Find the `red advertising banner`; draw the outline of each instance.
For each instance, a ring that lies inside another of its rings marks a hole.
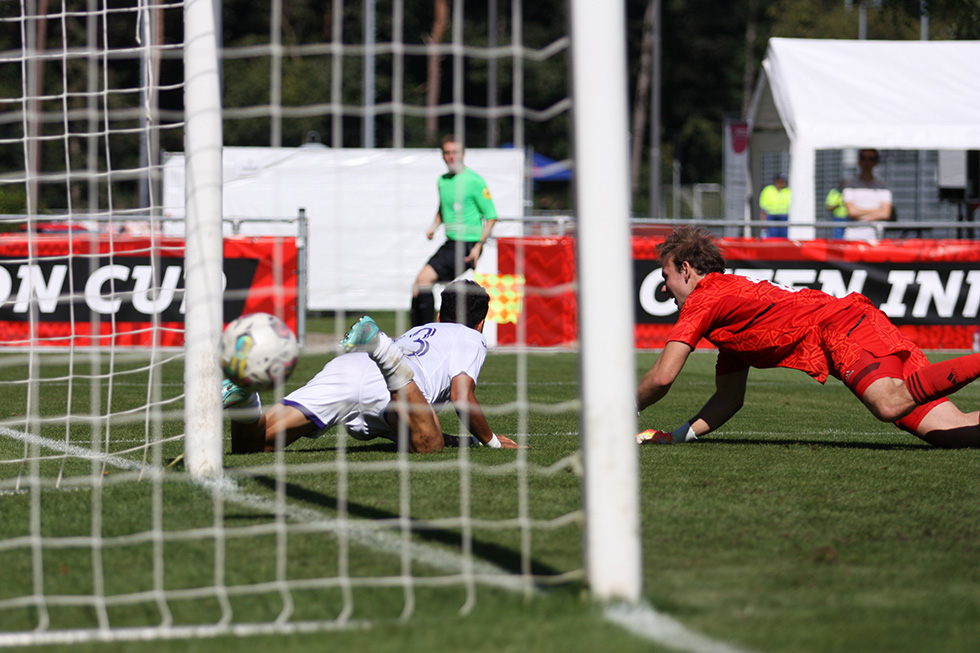
[[[523,335],[523,344],[541,347],[563,346],[577,341],[577,313],[575,240],[568,237],[538,237],[534,238],[498,238],[498,271],[502,274],[524,275],[523,306],[517,323],[499,324],[497,328],[497,344],[517,344]]]
[[[874,244],[819,240],[805,241],[742,239],[719,239],[730,272],[794,288],[811,287],[840,297],[854,291],[866,295],[909,337],[923,349],[969,349],[980,337],[977,318],[980,311],[980,249],[974,241],[909,239],[884,241]],[[548,346],[573,344],[577,337],[577,308],[575,289],[574,239],[568,237],[541,239],[501,239],[498,244],[500,273],[512,273],[518,247],[524,252],[523,273],[528,277],[525,308],[516,328],[498,331],[499,344],[516,344],[522,321],[529,345]],[[676,318],[676,304],[659,290],[663,283],[655,248],[664,236],[633,236],[633,247],[636,347],[641,348],[662,348]],[[560,297],[562,302],[531,301],[531,297]],[[704,342],[700,346],[710,348],[711,344]]]
[[[153,238],[82,234],[62,235],[7,235],[0,237],[0,347],[49,346],[151,346],[178,347],[183,345],[184,301],[184,242],[182,238]],[[295,332],[297,291],[297,249],[293,238],[269,237],[232,237],[224,239],[223,286],[223,316],[225,324],[243,314],[262,311],[279,315]]]

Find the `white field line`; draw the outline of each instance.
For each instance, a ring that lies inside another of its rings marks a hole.
[[[235,480],[225,477],[217,480],[198,482],[200,486],[209,491],[220,491],[224,500],[230,503],[261,512],[276,514],[281,511],[284,517],[301,522],[326,525],[326,530],[338,533],[345,532],[350,540],[385,554],[401,555],[406,544],[399,534],[388,531],[381,531],[349,521],[344,526],[333,518],[317,510],[280,503],[273,498],[242,492]],[[461,573],[465,570],[472,574],[487,577],[480,579],[490,584],[507,587],[518,586],[522,591],[527,589],[527,582],[516,579],[512,574],[497,566],[478,559],[464,561],[463,557],[440,548],[413,542],[411,559],[443,571]],[[152,477],[161,475],[164,470],[147,465],[146,469],[138,462],[120,456],[91,450],[61,441],[53,440],[0,427],[0,435],[16,440],[87,460],[97,460],[110,466],[128,471],[145,470]]]
[[[200,486],[209,491],[220,491],[225,501],[253,510],[275,514],[281,510],[287,518],[302,522],[330,524],[333,532],[345,531],[350,540],[385,554],[400,556],[407,543],[397,534],[360,526],[350,521],[343,527],[334,519],[315,509],[286,505],[268,497],[242,492],[234,480],[226,477],[218,480],[199,482]],[[611,604],[604,607],[604,618],[636,635],[675,650],[693,653],[744,653],[744,649],[739,649],[723,642],[716,641],[690,630],[671,617],[661,614],[645,603],[635,604]],[[443,549],[411,542],[411,557],[415,561],[443,571],[472,574],[480,577],[481,582],[514,591],[525,592],[529,590],[529,582],[485,561],[461,556]],[[0,435],[9,438],[87,460],[97,460],[110,466],[129,471],[140,470],[144,466],[130,459],[24,433],[0,426]],[[0,634],[0,646],[64,642],[60,637],[73,637],[68,633],[40,633],[36,632],[6,635]],[[251,629],[244,627],[229,626],[211,630],[200,628],[176,629],[203,636],[237,633],[242,635],[266,632],[261,628]],[[155,629],[129,629],[119,633],[120,639],[130,640],[156,636],[161,631]],[[105,642],[116,638],[100,630],[97,640]],[[163,473],[162,469],[149,467],[151,478]],[[79,641],[90,641],[90,636],[76,632]],[[320,630],[315,625],[308,625],[310,630]],[[280,626],[275,632],[285,632]]]
[[[607,605],[604,610],[604,618],[638,636],[675,650],[691,653],[749,653],[747,649],[742,649],[721,641],[715,640],[687,628],[678,621],[669,616],[660,613],[645,603],[636,604],[620,603]]]

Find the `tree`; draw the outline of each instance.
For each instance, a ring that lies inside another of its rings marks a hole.
[[[631,189],[634,196],[637,192],[644,146],[647,117],[651,94],[654,90],[650,82],[653,64],[653,38],[655,15],[655,1],[650,0],[644,13],[643,28],[640,50],[640,61],[634,97],[632,128],[631,172]],[[651,125],[651,129],[657,129],[658,125]]]
[[[437,47],[442,41],[449,15],[449,7],[448,0],[434,0],[434,18],[431,32],[429,34],[428,42],[430,49],[428,56],[428,72],[426,84],[426,105],[430,110],[426,123],[426,133],[427,141],[436,142],[438,127],[438,119],[434,110],[439,102],[439,94],[441,83],[441,63],[442,55],[438,52]]]

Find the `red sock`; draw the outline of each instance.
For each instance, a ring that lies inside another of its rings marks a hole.
[[[980,354],[972,354],[925,366],[909,375],[906,380],[906,386],[916,403],[921,405],[953,393],[971,382],[980,376]]]

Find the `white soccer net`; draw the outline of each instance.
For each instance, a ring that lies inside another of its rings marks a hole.
[[[492,424],[528,447],[499,456],[465,447],[433,460],[399,453],[382,442],[365,445],[335,432],[277,454],[229,457],[228,423],[222,425],[215,351],[221,321],[255,309],[276,313],[297,329],[305,343],[304,361],[287,390],[310,378],[331,355],[345,327],[365,309],[389,310],[394,332],[404,329],[410,282],[435,245],[421,237],[435,210],[435,178],[444,171],[435,144],[442,133],[463,134],[503,206],[497,236],[512,236],[508,247],[494,245],[478,272],[501,289],[503,314],[524,266],[521,238],[532,190],[531,145],[568,141],[570,100],[566,87],[569,40],[561,16],[540,16],[519,0],[471,13],[461,0],[437,0],[420,11],[404,2],[274,2],[224,17],[205,0],[116,3],[27,0],[0,4],[0,161],[0,411],[0,645],[291,632],[408,618],[431,600],[468,614],[486,590],[531,595],[541,586],[582,581],[582,509],[576,434],[554,430],[578,429],[577,371],[573,358],[537,359],[525,348],[526,328],[507,327],[516,347],[491,350],[479,393]],[[218,71],[208,67],[207,44],[222,33]],[[572,541],[576,556],[556,551],[556,541]],[[539,223],[533,229],[553,234],[554,224]],[[513,268],[500,277],[497,258]]]

